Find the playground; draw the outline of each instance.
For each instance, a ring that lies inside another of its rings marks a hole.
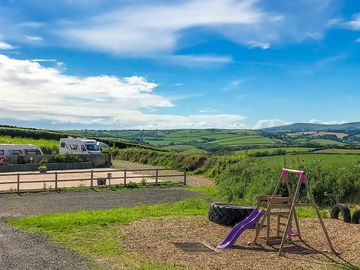
[[[9,220],[9,224],[17,226],[31,232],[45,234],[66,245],[68,249],[84,256],[102,269],[154,269],[158,270],[199,269],[257,269],[261,268],[274,269],[359,269],[360,233],[360,225],[344,222],[345,216],[338,219],[327,219],[330,208],[319,210],[308,184],[311,179],[307,179],[306,174],[302,171],[283,169],[272,193],[266,196],[257,196],[255,206],[245,206],[211,203],[209,209],[209,202],[218,197],[212,193],[215,189],[211,187],[196,188],[169,189],[159,193],[161,189],[155,188],[136,191],[115,193],[112,197],[124,197],[134,199],[134,207],[129,208],[127,202],[116,199],[116,204],[111,207],[126,207],[105,210],[101,207],[99,211],[83,211],[67,214],[56,214],[35,216]],[[151,206],[152,200],[144,200],[145,194],[150,199],[154,199],[154,193],[165,200],[156,199],[155,203],[161,204]],[[224,213],[227,217],[214,219],[213,210],[220,216]],[[95,197],[101,200],[103,192],[99,192]],[[33,213],[42,213],[43,211],[35,209]],[[59,200],[64,199],[63,194],[59,194]],[[90,191],[87,196],[95,196]],[[132,196],[136,194],[140,194],[136,199]],[[54,203],[56,210],[59,203]],[[45,212],[49,212],[47,204]],[[77,209],[67,209],[72,212]],[[223,222],[229,222],[225,227]],[[10,215],[4,212],[5,217]]]
[[[360,262],[357,256],[360,249],[360,228],[358,224],[350,224],[338,219],[324,220],[312,194],[308,179],[304,171],[283,168],[274,190],[271,196],[256,196],[256,207],[219,204],[211,204],[209,212],[209,218],[215,225],[203,218],[194,217],[155,219],[140,220],[120,229],[126,240],[124,245],[130,251],[145,255],[149,258],[188,268],[211,269],[257,269],[262,268],[266,265],[266,269],[318,269],[331,267],[345,269],[355,269]],[[305,219],[300,217],[298,211],[300,207],[311,207],[317,218]],[[231,228],[221,227],[217,225],[235,225]]]
[[[295,245],[284,245],[285,256],[278,256],[277,252],[279,245],[272,248],[268,246],[258,247],[249,246],[248,242],[253,241],[255,229],[245,231],[231,249],[203,252],[194,252],[184,251],[176,247],[173,243],[180,242],[201,242],[214,247],[220,243],[231,228],[220,226],[209,221],[204,217],[177,217],[175,218],[152,218],[138,221],[126,226],[119,226],[118,230],[124,235],[123,244],[126,250],[140,254],[148,259],[165,262],[183,267],[187,269],[251,269],[289,269],[327,269],[331,267],[335,269],[355,269],[360,263],[359,253],[360,249],[360,225],[344,223],[340,220],[325,219],[325,223],[334,245],[341,256],[339,257],[331,253],[325,240],[322,236],[322,229],[317,220],[312,218],[301,219],[301,224],[303,231],[303,239],[308,246],[295,240]]]

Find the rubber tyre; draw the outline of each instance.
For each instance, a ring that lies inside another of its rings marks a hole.
[[[256,208],[251,206],[246,206],[227,204],[221,204],[211,203],[208,215],[209,220],[217,224],[223,225],[226,226],[232,226],[240,222],[252,213],[251,212]]]
[[[351,221],[351,216],[350,209],[344,204],[339,203],[335,205],[334,205],[331,210],[331,215],[330,215],[332,219],[339,219],[339,214],[341,213],[343,217],[343,221],[347,223],[350,223]]]
[[[354,224],[359,224],[360,222],[360,209],[357,210],[353,213],[351,222]]]

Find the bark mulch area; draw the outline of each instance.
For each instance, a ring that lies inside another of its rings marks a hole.
[[[174,217],[170,218],[154,218],[141,220],[125,226],[119,226],[120,232],[124,235],[123,242],[125,249],[140,254],[145,257],[157,261],[161,261],[180,266],[186,269],[257,269],[327,269],[331,267],[337,267],[341,269],[359,269],[360,261],[360,225],[352,224],[347,224],[339,220],[324,220],[336,250],[340,253],[339,257],[330,253],[319,223],[317,219],[300,219],[301,231],[305,244],[295,240],[296,246],[290,245],[285,246],[285,256],[279,257],[276,249],[269,247],[253,247],[246,244],[254,238],[254,230],[246,230],[232,249],[212,253],[198,252],[185,252],[175,247],[174,242],[204,242],[214,247],[223,240],[230,228],[223,227],[210,222],[204,217]]]

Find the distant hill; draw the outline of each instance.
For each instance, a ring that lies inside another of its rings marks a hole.
[[[341,132],[348,133],[360,131],[360,122],[354,122],[352,123],[337,124],[331,125],[323,124],[301,123],[295,123],[290,125],[268,128],[262,129],[263,132],[268,133],[282,133],[305,132]]]

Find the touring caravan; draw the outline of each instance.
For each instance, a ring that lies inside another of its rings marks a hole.
[[[43,153],[39,147],[35,145],[31,144],[0,144],[0,157],[18,156],[25,155],[23,156],[28,156],[43,155]]]
[[[74,138],[70,137],[68,138],[61,138],[60,141],[60,154],[101,154],[101,148],[104,144],[95,140],[91,139],[83,138]]]

